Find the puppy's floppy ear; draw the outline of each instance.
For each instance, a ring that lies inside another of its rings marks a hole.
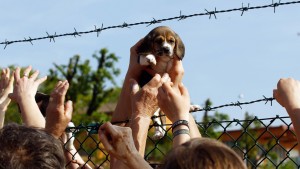
[[[175,33],[175,38],[176,42],[175,46],[175,50],[174,50],[177,57],[181,60],[182,60],[185,54],[185,47],[181,39],[178,35],[178,34]]]
[[[144,54],[148,54],[152,52],[152,34],[150,33],[145,36],[143,41],[141,45],[138,47],[137,52],[139,55]]]

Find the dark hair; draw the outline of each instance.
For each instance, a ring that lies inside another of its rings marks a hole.
[[[1,149],[0,156],[0,168],[3,169],[41,169],[60,169],[65,168],[65,160],[63,148],[63,143],[59,140],[54,138],[54,137],[43,130],[35,128],[20,125],[12,123],[3,127],[0,131],[0,145]]]
[[[35,96],[35,100],[38,105],[39,103],[39,108],[43,116],[46,117],[46,110],[48,106],[50,97],[50,95],[39,92],[37,92]]]
[[[247,169],[241,158],[231,149],[226,145],[216,140],[211,139],[207,138],[195,138],[171,150],[165,159],[164,164],[162,168],[165,169]]]

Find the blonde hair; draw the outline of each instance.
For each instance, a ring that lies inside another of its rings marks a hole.
[[[216,140],[211,139],[207,138],[195,138],[173,149],[168,155],[165,159],[164,166],[161,168],[166,169],[223,169],[247,169],[241,158],[231,149],[226,145]]]

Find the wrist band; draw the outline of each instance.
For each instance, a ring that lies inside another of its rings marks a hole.
[[[172,133],[173,131],[176,127],[180,125],[184,125],[188,127],[189,129],[188,121],[184,120],[179,120],[175,122],[172,124]]]
[[[180,129],[176,131],[173,133],[173,139],[177,136],[181,134],[188,134],[189,136],[189,130],[187,129]]]

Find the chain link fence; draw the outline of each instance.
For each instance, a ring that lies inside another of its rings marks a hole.
[[[286,168],[288,169],[300,167],[299,163],[297,147],[297,141],[291,121],[289,117],[281,117],[277,116],[272,118],[259,119],[256,117],[245,120],[234,119],[230,121],[219,121],[213,120],[209,122],[196,122],[203,137],[207,137],[216,139],[222,141],[236,151],[244,161],[248,168]],[[90,166],[94,168],[109,168],[110,161],[108,153],[104,149],[103,145],[99,141],[97,133],[99,127],[102,123],[97,123],[86,126],[82,125],[67,129],[72,132],[75,139],[74,144],[77,149],[77,151]],[[172,147],[172,134],[170,130],[170,124],[165,124],[166,133],[164,137],[158,140],[152,139],[154,128],[158,124],[152,124],[149,129],[145,154],[145,159],[154,167],[158,166],[163,163],[163,159]],[[70,165],[71,161],[67,162],[67,166]]]

